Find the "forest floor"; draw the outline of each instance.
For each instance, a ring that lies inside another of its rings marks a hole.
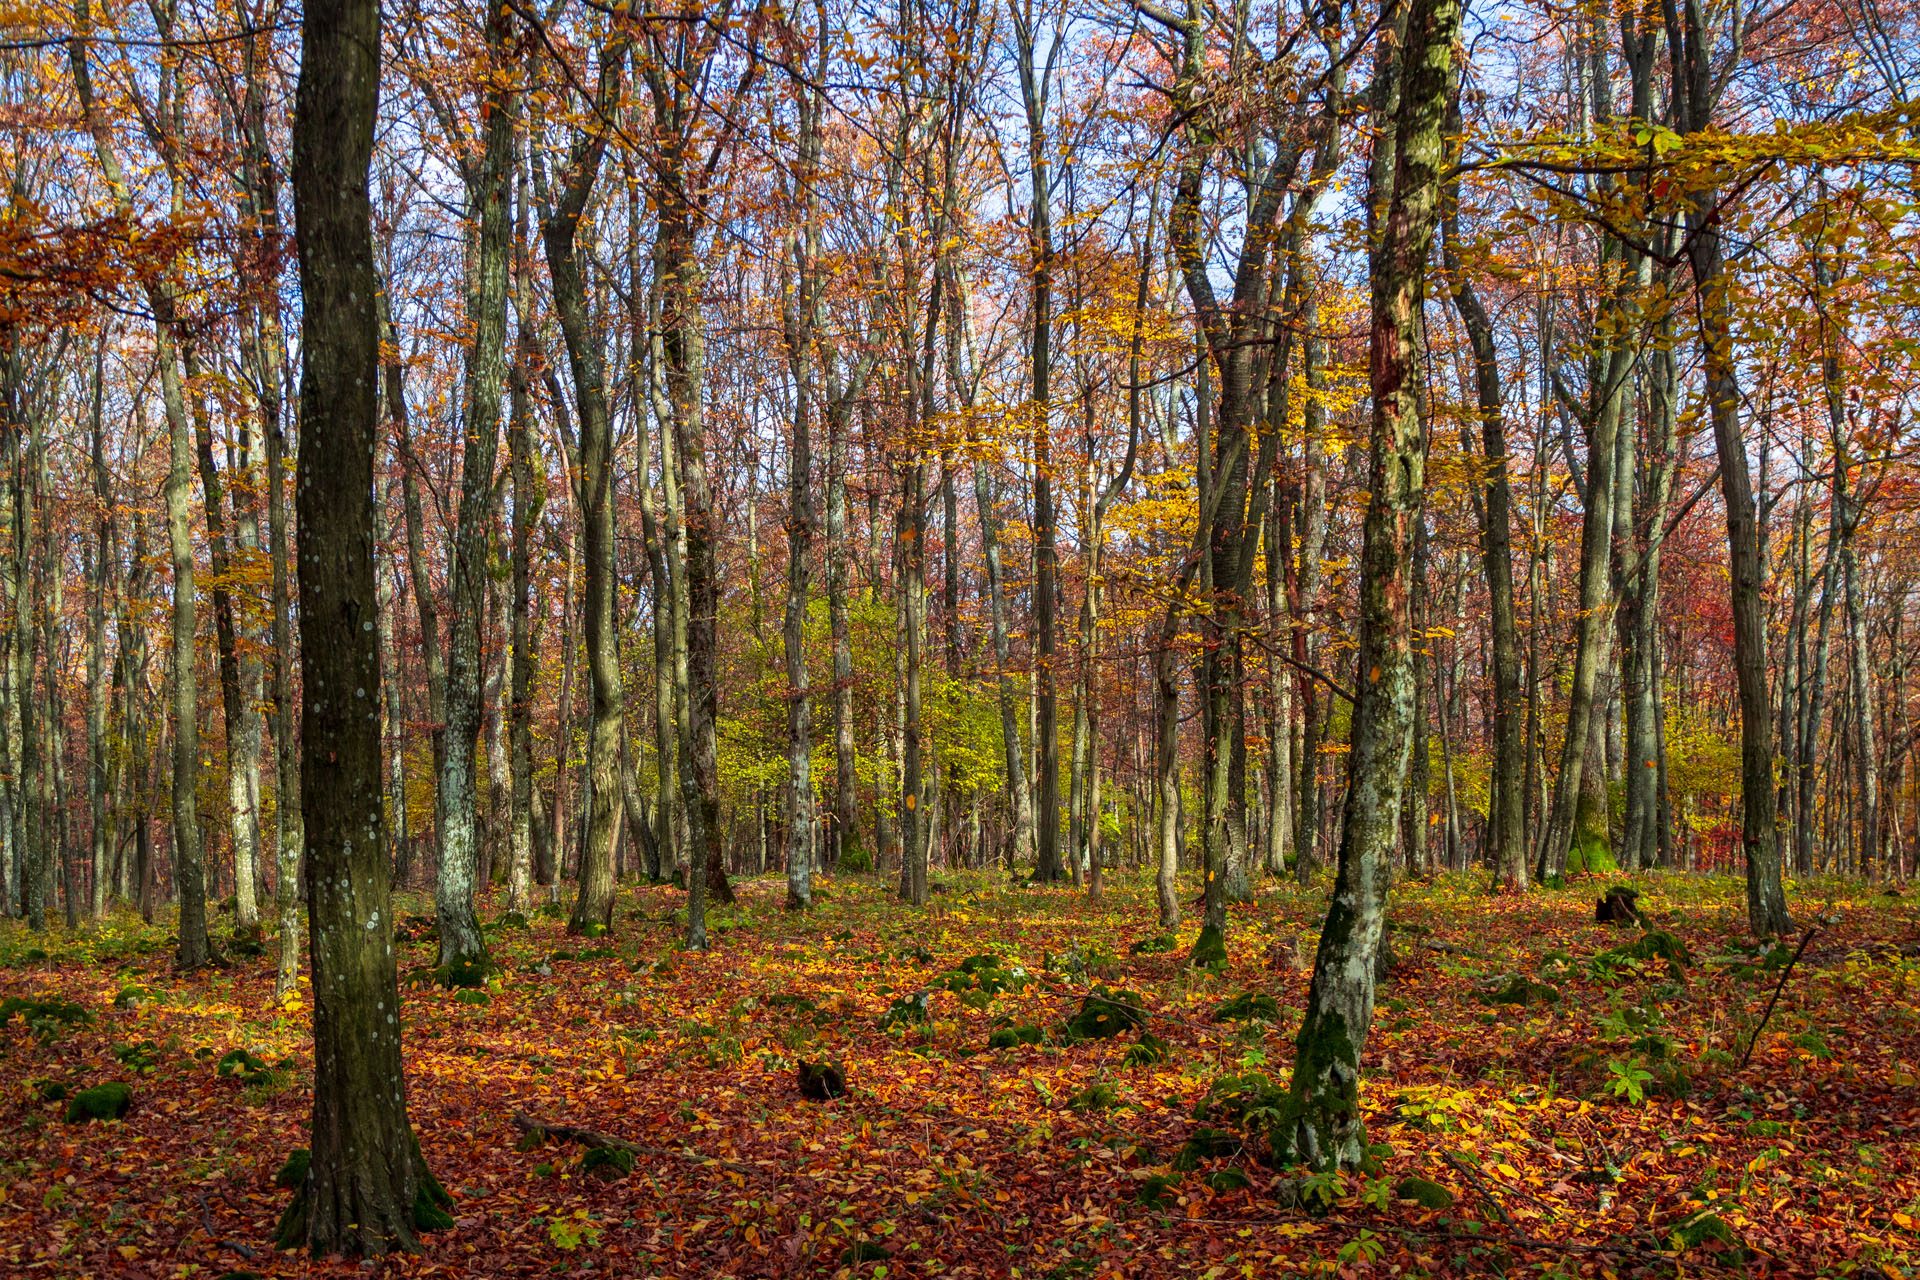
[[[1157,952],[1151,880],[1118,874],[1099,906],[1074,893],[954,876],[926,914],[900,906],[876,879],[836,877],[810,917],[782,914],[783,881],[740,881],[738,905],[714,912],[712,952],[681,954],[670,889],[623,887],[612,936],[583,942],[550,915],[488,934],[505,970],[486,995],[406,987],[409,1107],[428,1161],[454,1196],[456,1224],[386,1270],[403,1275],[1124,1277],[1737,1274],[1899,1276],[1920,1265],[1920,928],[1914,897],[1835,883],[1799,883],[1789,892],[1799,922],[1821,927],[1782,986],[1787,948],[1762,957],[1743,941],[1743,885],[1731,879],[1640,876],[1641,907],[1687,954],[1593,920],[1598,882],[1506,900],[1461,877],[1395,889],[1397,968],[1382,986],[1361,1093],[1372,1141],[1390,1148],[1377,1175],[1286,1181],[1260,1161],[1271,1080],[1285,1085],[1325,892],[1262,884],[1256,904],[1233,908],[1223,971],[1185,966],[1191,919]],[[273,1005],[271,953],[182,978],[170,970],[164,932],[126,914],[70,934],[0,926],[0,996],[75,1001],[88,1017],[0,1028],[0,1274],[112,1277],[367,1274],[366,1269],[274,1254],[268,1243],[286,1195],[273,1180],[309,1120],[311,1060],[307,1007]],[[514,1114],[613,1134],[642,1148],[636,1169],[585,1171],[579,1142],[524,1147]],[[1144,1006],[1152,1039],[1074,1037],[1064,1027],[1097,985],[1122,993],[1099,1032]],[[132,1089],[125,1119],[68,1124],[58,1092],[117,1079]],[[795,1082],[799,1059],[843,1062],[848,1096],[812,1102]],[[404,945],[401,974],[433,963],[431,941]],[[1745,1068],[1738,1063],[1776,988],[1780,998]]]

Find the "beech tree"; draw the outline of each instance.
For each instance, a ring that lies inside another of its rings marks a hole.
[[[428,1170],[409,1122],[401,1063],[400,999],[393,945],[393,907],[384,833],[382,747],[378,726],[381,671],[375,622],[373,470],[377,437],[380,330],[368,184],[379,84],[379,7],[375,0],[317,0],[302,9],[303,48],[294,123],[292,176],[302,296],[301,432],[296,487],[304,749],[301,765],[315,1057],[311,1160],[277,1231],[276,1244],[324,1253],[375,1254],[416,1247],[418,1232],[449,1225],[447,1196]]]

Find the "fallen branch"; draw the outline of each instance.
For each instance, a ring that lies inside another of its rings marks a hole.
[[[1486,1202],[1499,1217],[1503,1224],[1513,1226],[1513,1221],[1500,1199],[1477,1169],[1471,1167],[1454,1152],[1448,1149],[1442,1153],[1447,1163],[1471,1181],[1480,1191]]]
[[[1745,1070],[1756,1047],[1759,1038],[1771,1017],[1786,982],[1812,939],[1819,931],[1818,926],[1807,929],[1793,955],[1784,969],[1765,1010],[1750,1039],[1736,1070]]]
[[[638,1144],[617,1136],[582,1127],[539,1121],[516,1109],[512,1117],[514,1126],[538,1142],[554,1139],[571,1142],[590,1149],[599,1148],[621,1150],[637,1156],[661,1157],[679,1157],[700,1165],[718,1165],[744,1174],[761,1172],[751,1166],[707,1156],[688,1148],[661,1147]]]

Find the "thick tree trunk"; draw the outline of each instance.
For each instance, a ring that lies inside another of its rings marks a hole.
[[[1424,502],[1422,425],[1415,404],[1420,316],[1446,146],[1444,120],[1456,73],[1452,53],[1462,18],[1458,0],[1413,0],[1406,19],[1391,196],[1375,189],[1377,249],[1372,270],[1371,419],[1369,497],[1363,537],[1359,645],[1347,794],[1333,900],[1320,939],[1277,1156],[1318,1169],[1355,1167],[1368,1158],[1359,1101],[1359,1066],[1373,1010],[1376,960],[1383,928],[1388,865],[1398,813],[1412,707],[1408,596],[1413,533]]]
[[[374,1254],[416,1247],[416,1231],[451,1223],[440,1207],[448,1201],[426,1170],[407,1116],[389,880],[383,841],[381,743],[375,714],[381,679],[375,630],[373,482],[379,337],[367,180],[379,77],[379,13],[374,0],[310,0],[303,12],[303,54],[294,125],[293,177],[303,299],[300,457],[297,480],[305,749],[302,764],[303,809],[309,825],[306,870],[313,977],[315,1073],[310,1170],[280,1223],[276,1244],[324,1253]]]

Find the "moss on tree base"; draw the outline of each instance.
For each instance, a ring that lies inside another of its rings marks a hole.
[[[1210,925],[1203,927],[1196,939],[1188,961],[1196,967],[1224,967],[1228,961],[1223,931],[1216,927]]]

